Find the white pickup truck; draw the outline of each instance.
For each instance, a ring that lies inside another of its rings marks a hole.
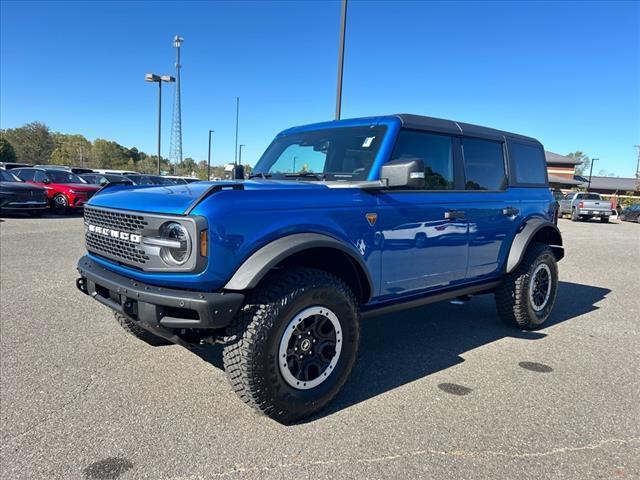
[[[588,220],[594,217],[599,217],[601,222],[607,223],[612,212],[612,207],[610,202],[602,199],[600,195],[595,193],[573,192],[566,195],[559,201],[560,207],[560,215],[570,215],[572,221],[584,220]]]

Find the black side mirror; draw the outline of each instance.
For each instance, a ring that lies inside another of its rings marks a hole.
[[[239,179],[244,179],[244,169],[242,165],[239,164],[234,166],[232,173],[232,179],[241,180]]]
[[[395,188],[422,189],[425,185],[425,168],[423,160],[412,158],[404,159],[393,160],[382,166],[380,177],[386,187]]]

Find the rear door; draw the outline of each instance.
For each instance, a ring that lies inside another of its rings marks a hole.
[[[447,135],[408,130],[401,130],[391,160],[402,159],[421,159],[425,164],[425,188],[420,190],[383,190],[378,194],[379,208],[378,225],[382,248],[382,295],[405,295],[429,288],[448,285],[465,279],[467,259],[467,223],[462,210],[464,203],[464,194],[456,193],[455,176],[458,139]]]
[[[466,276],[468,281],[496,275],[507,253],[519,223],[520,209],[520,201],[515,194],[507,189],[507,179],[504,142],[465,137],[461,140],[464,166],[465,211],[469,230],[468,266]]]

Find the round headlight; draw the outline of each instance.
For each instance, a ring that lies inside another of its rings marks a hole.
[[[183,265],[189,259],[191,252],[191,239],[187,230],[184,226],[176,222],[170,222],[163,225],[160,230],[160,238],[173,241],[176,246],[163,246],[160,250],[160,255],[163,261],[170,265]]]

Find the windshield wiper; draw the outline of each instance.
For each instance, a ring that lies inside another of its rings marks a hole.
[[[267,174],[261,173],[252,173],[254,174],[250,174],[248,178],[250,179],[259,177],[263,179],[267,179],[272,177],[272,174],[268,173]]]
[[[300,172],[298,173],[289,173],[285,174],[285,177],[290,178],[314,178],[318,180],[323,180],[325,179],[325,175],[312,172]]]

